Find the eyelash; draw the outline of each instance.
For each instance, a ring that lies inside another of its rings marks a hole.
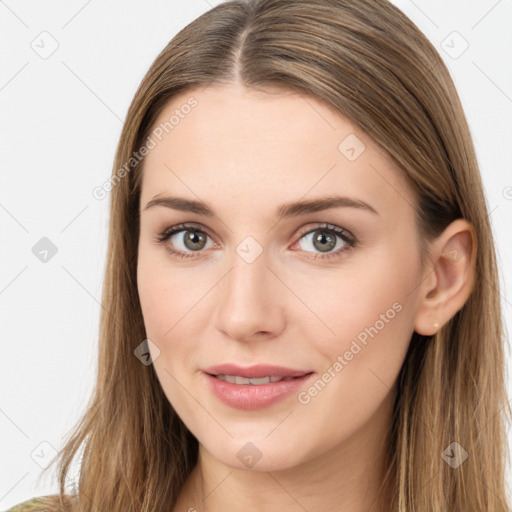
[[[346,230],[330,224],[325,223],[314,228],[303,232],[299,235],[299,240],[306,235],[319,231],[330,233],[341,238],[346,246],[334,252],[321,254],[311,258],[309,259],[315,259],[327,260],[338,257],[348,250],[357,246],[357,238]],[[210,236],[198,226],[194,224],[185,223],[171,227],[160,233],[156,236],[155,241],[160,244],[164,244],[173,235],[182,231],[192,230],[200,232]],[[196,256],[200,251],[185,252],[173,249],[165,245],[166,250],[172,255],[184,259]]]

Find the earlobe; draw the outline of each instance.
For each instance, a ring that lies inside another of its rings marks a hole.
[[[420,287],[420,292],[415,321],[415,331],[419,334],[429,336],[433,335],[461,309],[469,297],[474,285],[477,244],[475,231],[472,225],[464,219],[457,219],[449,225],[437,239],[432,242],[430,252],[431,256],[427,269],[428,274]]]

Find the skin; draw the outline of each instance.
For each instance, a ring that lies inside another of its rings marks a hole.
[[[386,152],[341,114],[315,99],[280,90],[254,92],[236,84],[197,89],[172,98],[154,125],[164,122],[193,95],[199,104],[145,157],[141,195],[137,285],[148,337],[160,351],[152,350],[154,368],[167,398],[200,444],[199,461],[183,489],[174,511],[304,511],[346,510],[351,512],[386,511],[387,493],[377,500],[385,469],[384,444],[389,427],[396,380],[414,330],[425,335],[434,334],[467,300],[474,280],[475,235],[470,223],[457,219],[430,246],[432,255],[424,269],[420,264],[419,240],[414,216],[415,196]],[[221,403],[206,387],[202,369],[215,364],[234,362],[244,366],[263,362],[317,372],[316,381],[347,351],[360,333],[377,322],[396,302],[402,307],[362,348],[308,404],[300,403],[296,394],[258,411],[241,411]],[[273,213],[282,203],[319,198],[334,193],[365,201],[379,213],[345,206],[280,220]],[[357,245],[330,259],[312,258],[337,252],[346,243],[336,236],[337,246],[324,253],[307,232],[322,230],[323,222],[345,229],[357,238]],[[217,214],[217,218],[158,206],[145,208],[152,199],[169,195],[208,202]],[[184,244],[183,230],[162,244],[154,240],[169,227],[186,222],[194,223],[209,237],[202,251]],[[337,147],[351,133],[365,144],[365,150],[352,162]],[[249,264],[235,250],[247,236],[252,236],[263,252]],[[258,448],[262,458],[250,469],[236,455],[249,442]],[[188,260],[171,255],[165,246],[193,254]]]

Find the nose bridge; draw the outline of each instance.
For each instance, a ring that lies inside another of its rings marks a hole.
[[[245,299],[259,299],[264,298],[264,295],[268,293],[269,281],[269,274],[271,274],[268,268],[269,263],[269,259],[266,254],[262,254],[253,260],[245,260],[243,255],[238,254],[234,261],[229,281],[229,286],[240,300]]]
[[[262,331],[273,333],[278,330],[282,316],[282,306],[280,283],[269,268],[271,264],[267,252],[262,248],[257,255],[258,249],[253,241],[247,240],[237,247],[234,255],[232,268],[219,288],[217,316],[217,328],[223,331],[231,337],[238,339],[243,339]]]

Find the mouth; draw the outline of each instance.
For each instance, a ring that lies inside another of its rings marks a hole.
[[[258,384],[257,379],[262,379],[264,378],[275,379],[271,382],[287,378],[301,377],[313,371],[311,370],[304,370],[268,364],[261,364],[245,367],[230,363],[208,367],[203,371],[214,377],[221,377],[251,379],[255,381],[254,384]],[[239,381],[240,384],[248,384],[248,382]],[[231,379],[227,382],[233,382]]]
[[[300,376],[292,377],[273,376],[269,376],[258,378],[247,378],[242,376],[236,375],[210,375],[213,377],[233,384],[242,385],[263,385],[283,381],[288,381],[292,380],[297,379],[305,375],[309,375],[309,373]]]
[[[304,370],[281,367],[273,365],[260,365],[249,367],[242,367],[230,364],[226,364],[202,370],[211,391],[223,403],[233,408],[245,410],[254,410],[269,406],[285,398],[298,391],[315,372],[311,370]]]

